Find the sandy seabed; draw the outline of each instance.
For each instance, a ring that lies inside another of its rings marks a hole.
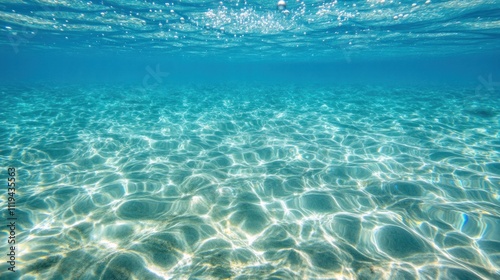
[[[2,87],[0,100],[10,102],[10,109],[1,111],[1,165],[17,168],[18,262],[20,279],[404,279],[500,279],[500,139],[500,99],[470,89],[437,87],[403,88],[310,85],[295,86],[221,85],[188,85],[149,89],[98,86],[76,87]],[[9,279],[5,261],[0,279]],[[3,230],[1,239],[6,240],[8,232]]]

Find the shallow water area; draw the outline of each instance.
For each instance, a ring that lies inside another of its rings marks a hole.
[[[12,87],[2,91],[2,100],[12,102],[11,111],[0,113],[12,125],[2,131],[2,157],[18,167],[24,185],[18,203],[21,229],[19,259],[25,279],[57,279],[59,274],[74,279],[219,279],[223,278],[248,279],[495,279],[499,268],[499,209],[499,99],[478,98],[462,88],[400,88],[352,86],[276,86],[219,84],[215,85],[188,85],[148,90],[116,86]],[[475,111],[475,107],[490,108],[488,114]]]
[[[10,187],[1,187],[0,280],[69,279],[395,279],[500,279],[500,6],[497,0],[438,0],[402,1],[381,0],[285,1],[238,0],[218,1],[179,0],[169,1],[131,0],[86,1],[68,0],[3,0],[0,5],[0,176]]]

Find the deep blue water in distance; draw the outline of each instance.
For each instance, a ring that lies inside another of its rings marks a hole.
[[[378,85],[383,84],[395,86],[406,84],[468,84],[469,88],[475,90],[475,86],[481,83],[480,76],[488,81],[488,75],[492,74],[493,84],[500,67],[500,55],[492,52],[464,55],[437,56],[433,54],[421,57],[397,58],[383,57],[330,61],[282,61],[271,56],[262,61],[251,60],[231,62],[224,56],[207,58],[197,57],[187,59],[165,55],[149,56],[129,54],[112,54],[105,55],[91,51],[81,54],[59,54],[53,51],[39,52],[25,52],[14,55],[7,48],[2,59],[5,67],[0,68],[1,80],[5,83],[53,82],[58,83],[85,83],[94,82],[99,83],[114,82],[142,86],[144,76],[151,75],[148,68],[155,72],[159,69],[161,84],[184,83],[218,83],[232,81],[280,84],[316,82],[330,84],[353,84]]]
[[[0,232],[0,279],[434,279],[500,279],[500,4],[495,0],[349,1],[279,1],[5,1],[0,4],[0,171],[7,180],[9,167],[16,168],[16,193],[4,186],[0,195],[2,225],[16,218],[14,232],[3,226]],[[16,210],[9,212],[8,197],[15,197]],[[16,238],[16,249],[10,249],[9,239]],[[8,254],[13,251],[16,263],[10,263]]]

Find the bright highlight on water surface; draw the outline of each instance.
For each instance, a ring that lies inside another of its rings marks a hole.
[[[242,59],[275,56],[299,59],[318,57],[328,60],[355,54],[366,56],[375,53],[387,56],[432,53],[436,54],[465,53],[498,49],[499,10],[497,0],[401,1],[379,0],[344,1],[189,1],[34,1],[27,3],[9,0],[1,6],[0,17],[0,34],[8,39],[1,42],[12,45],[16,52],[23,48],[59,49],[67,52],[98,50],[136,51],[142,53],[214,56],[223,54],[234,59]],[[44,42],[38,46],[28,43],[34,41]]]

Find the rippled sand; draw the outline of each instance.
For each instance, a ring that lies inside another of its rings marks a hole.
[[[115,87],[91,86],[87,87],[1,88],[1,100],[10,104],[9,110],[1,110],[1,165],[18,168],[19,264],[23,279],[393,279],[500,279],[500,139],[500,98],[489,92],[476,93],[474,89],[295,86],[276,87],[234,84],[207,86],[172,86],[152,91]],[[2,270],[1,279],[11,276]],[[1,239],[8,236],[4,228]]]

